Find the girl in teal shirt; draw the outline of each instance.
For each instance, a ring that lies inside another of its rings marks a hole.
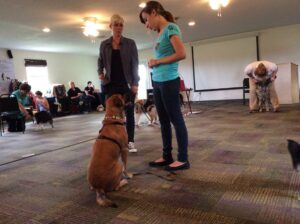
[[[180,107],[179,92],[180,80],[178,70],[178,62],[185,58],[185,49],[181,39],[181,33],[179,28],[175,23],[174,18],[170,12],[166,11],[160,3],[156,1],[149,1],[140,13],[140,20],[147,28],[157,32],[158,36],[154,47],[155,59],[149,59],[148,66],[153,69],[153,91],[154,99],[158,114],[161,126],[161,130],[163,145],[163,150],[162,157],[148,164],[153,167],[165,166],[165,170],[172,171],[186,169],[190,167],[187,150],[188,144],[188,136],[186,127]],[[175,129],[178,147],[177,161],[173,161],[172,150],[172,133],[171,122]]]

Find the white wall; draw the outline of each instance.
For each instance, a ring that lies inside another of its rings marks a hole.
[[[26,51],[12,50],[14,58],[14,63],[16,78],[22,80],[26,79],[24,60],[25,58],[38,59],[43,59],[47,60],[49,72],[49,79],[51,83],[64,83],[67,87],[68,81],[73,80],[76,82],[78,87],[83,88],[89,80],[93,82],[98,89],[99,83],[97,73],[97,56],[92,56],[69,54],[47,53]],[[292,62],[296,64],[300,65],[300,24],[294,25],[256,31],[254,32],[259,34],[260,48],[260,54],[261,60],[269,60],[278,63]],[[193,83],[192,58],[191,53],[191,45],[196,43],[185,43],[187,58],[179,63],[179,72],[183,77],[187,88],[194,88]],[[192,93],[191,95],[193,101],[203,100],[236,99],[234,94],[230,97],[215,92],[205,93],[206,94]],[[152,49],[147,49],[139,51],[139,58],[141,63],[147,63],[147,61],[153,57]],[[0,59],[7,59],[6,49],[0,49]],[[214,38],[214,42],[218,41],[220,42],[229,40],[225,37],[221,37],[219,38]],[[240,91],[240,95],[242,98],[242,90],[235,90]],[[210,95],[208,94],[216,94],[215,98]],[[207,43],[211,43],[209,39]],[[212,49],[217,51],[219,49]]]
[[[291,62],[300,65],[300,23],[295,25],[287,26],[273,29],[263,30],[259,33],[260,45],[260,52],[261,60],[269,60],[279,64],[280,63],[287,63]]]
[[[268,60],[277,63],[286,63],[291,62],[300,65],[300,24],[293,25],[251,32],[251,36],[258,34],[259,38],[260,56],[260,60]],[[242,99],[242,90],[235,90],[233,91],[227,91],[225,95],[225,91],[208,92],[200,94],[198,93],[192,93],[192,100],[196,101],[201,100],[211,100],[234,99]],[[179,70],[185,81],[187,87],[194,88],[193,84],[192,61],[191,53],[191,49],[190,45],[194,45],[198,43],[194,42],[196,43],[185,44],[187,54],[187,58],[183,61],[181,61],[179,66]],[[209,43],[214,42],[222,42],[227,41],[232,38],[244,38],[242,37],[249,34],[238,34],[228,38],[224,37],[215,38],[212,40],[202,40],[199,42],[205,42]],[[148,50],[140,51],[140,56],[139,54],[141,60],[147,60],[154,56],[149,48]],[[211,49],[214,51],[218,51],[217,47],[216,49]],[[300,70],[298,70],[298,74],[300,78]],[[241,75],[241,80],[244,78],[242,73]],[[195,57],[194,61],[198,60]],[[232,93],[229,97],[228,94]]]
[[[49,80],[50,84],[59,83],[65,84],[65,85],[68,90],[68,82],[71,80],[75,81],[76,85],[83,90],[87,83],[87,81],[92,81],[97,89],[99,87],[99,83],[97,71],[97,57],[93,56],[73,54],[55,53],[28,51],[12,50],[14,65],[15,77],[21,81],[26,80],[26,72],[24,64],[25,63],[24,59],[42,59],[47,61],[47,64],[49,76]],[[7,59],[6,49],[0,49],[0,59]]]

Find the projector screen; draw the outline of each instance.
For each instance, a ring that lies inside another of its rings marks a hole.
[[[242,82],[245,77],[243,72],[245,67],[250,63],[256,60],[256,38],[254,35],[253,37],[249,37],[219,42],[209,43],[205,43],[193,46],[194,53],[195,85],[195,91],[210,89],[228,88],[235,87],[242,87]]]

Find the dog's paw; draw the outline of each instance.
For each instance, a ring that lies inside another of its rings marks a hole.
[[[123,175],[124,179],[132,179],[133,177],[133,173],[130,173],[125,171],[124,173],[123,171]]]
[[[127,177],[130,179],[134,178],[133,177],[133,173],[127,173]]]
[[[127,179],[122,179],[119,184],[115,189],[115,191],[117,191],[122,187],[128,184],[129,183]]]

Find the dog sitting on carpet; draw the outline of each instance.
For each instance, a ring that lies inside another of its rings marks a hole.
[[[124,121],[125,121],[125,116],[124,111],[125,103],[123,97],[119,94],[115,94],[108,98],[106,102],[106,112],[102,127],[94,144],[91,159],[88,168],[88,181],[92,189],[96,189],[96,200],[99,205],[106,207],[117,207],[117,205],[106,197],[106,193],[112,191],[117,190],[128,183],[126,178],[130,178],[133,176],[128,174],[126,170],[128,148],[128,138]]]
[[[293,167],[295,170],[300,171],[300,144],[293,140],[288,139],[287,142],[288,140],[288,149],[291,156]]]

